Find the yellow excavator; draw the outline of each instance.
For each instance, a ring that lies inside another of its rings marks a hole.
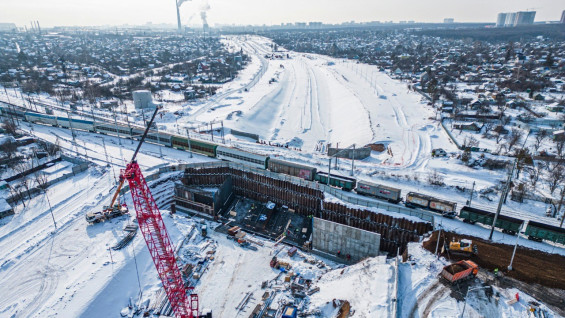
[[[89,223],[96,223],[123,215],[129,212],[129,211],[126,205],[121,205],[116,201],[119,195],[121,189],[124,183],[125,179],[120,176],[120,181],[109,206],[104,206],[102,211],[98,211],[94,212],[93,211],[89,212],[85,215],[86,221]]]
[[[446,249],[449,253],[459,255],[465,255],[467,256],[474,255],[478,254],[478,247],[474,244],[473,244],[472,240],[466,239],[456,240],[454,237],[453,240],[447,245],[446,243]]]

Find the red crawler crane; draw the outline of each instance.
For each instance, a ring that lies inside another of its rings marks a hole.
[[[174,255],[174,250],[167,232],[159,210],[135,158],[149,130],[158,111],[157,107],[139,143],[130,163],[127,164],[126,169],[121,171],[120,184],[127,180],[128,182],[134,205],[139,226],[143,235],[168,298],[171,305],[177,317],[182,318],[194,318],[198,317],[198,298],[197,294],[192,293],[193,287],[188,287],[191,292],[189,301],[184,283]]]

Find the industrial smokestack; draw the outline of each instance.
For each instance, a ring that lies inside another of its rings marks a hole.
[[[177,18],[178,30],[180,33],[182,26],[181,27],[180,11],[180,3],[176,0],[175,0],[176,6]]]
[[[180,7],[184,2],[191,1],[189,0],[175,0],[177,13],[177,18],[178,30],[179,32],[182,31],[182,28],[180,14]]]
[[[202,20],[203,26],[203,30],[204,32],[208,31],[209,26],[207,20],[207,12],[210,8],[210,6],[208,2],[206,1],[201,5],[200,10],[201,10],[200,15]]]
[[[200,15],[201,15],[202,23],[203,23],[203,27],[204,31],[207,31],[208,28],[207,15],[205,11],[202,11]]]

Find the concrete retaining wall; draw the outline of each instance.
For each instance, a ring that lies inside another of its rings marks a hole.
[[[380,234],[321,219],[319,218],[314,218],[313,227],[312,245],[314,249],[334,255],[340,250],[342,258],[349,254],[352,261],[357,261],[367,257],[377,256],[379,254],[380,242]]]

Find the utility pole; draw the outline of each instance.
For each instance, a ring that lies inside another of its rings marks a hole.
[[[72,120],[71,115],[69,111],[67,111],[68,118],[69,124],[69,128],[70,126],[73,142],[74,146],[75,144],[75,149],[78,156],[78,147],[76,141],[76,135],[72,125]]]
[[[471,207],[471,205],[473,197],[474,189],[475,185],[475,181],[473,181],[472,189],[470,195],[469,201],[468,202],[468,206]]]
[[[440,240],[441,236],[442,227],[443,226],[439,225],[439,231],[437,240],[436,245],[435,253],[433,254],[437,255],[438,260],[439,258],[439,257],[438,253]]]
[[[54,225],[56,231],[57,229],[57,225],[53,214],[52,207],[49,200],[47,193],[47,189],[43,189],[44,194],[47,200],[52,218]]]
[[[210,122],[210,129],[211,137],[212,141],[214,141],[213,134],[213,122]]]
[[[489,237],[489,241],[492,241],[492,238],[496,223],[496,222],[501,211],[502,206],[505,200],[510,187],[510,185],[517,163],[517,158],[514,163],[513,167],[509,175],[508,176],[505,186],[501,194],[496,213],[491,226],[491,231]]]
[[[513,251],[510,263],[508,267],[509,272],[510,271],[513,269],[512,266],[515,255],[517,248],[518,243],[520,236],[521,233],[525,223],[525,221],[523,221],[518,231],[515,245]]]
[[[331,156],[329,159],[328,171],[327,182],[328,187],[330,183],[331,164],[331,158],[332,160]]]

